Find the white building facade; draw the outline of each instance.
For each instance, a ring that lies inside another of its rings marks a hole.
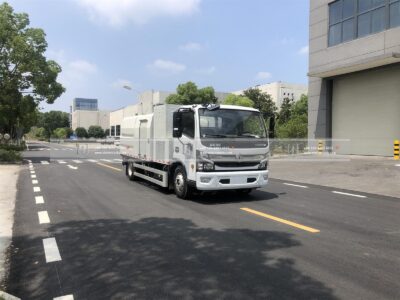
[[[308,96],[308,87],[307,85],[288,83],[279,81],[277,82],[269,83],[261,85],[257,85],[251,88],[258,88],[262,92],[271,95],[272,99],[275,103],[279,110],[284,99],[288,98],[294,101],[298,101],[303,94]],[[232,93],[238,95],[242,94],[245,90],[240,90]]]

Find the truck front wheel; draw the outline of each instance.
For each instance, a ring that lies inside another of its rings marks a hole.
[[[179,166],[175,169],[174,176],[174,191],[178,198],[185,199],[189,199],[192,194],[192,190],[190,186],[188,185],[186,172],[184,168],[185,167]]]

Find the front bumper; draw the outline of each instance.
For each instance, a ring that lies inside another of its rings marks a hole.
[[[196,186],[198,190],[220,190],[243,189],[247,189],[260,188],[266,186],[268,183],[268,170],[259,170],[255,171],[242,171],[220,172],[196,172]]]

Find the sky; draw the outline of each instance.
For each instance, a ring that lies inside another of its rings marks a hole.
[[[98,98],[100,109],[113,110],[136,103],[138,93],[147,90],[175,91],[177,85],[189,81],[195,82],[199,87],[212,86],[218,92],[231,92],[259,84],[277,81],[307,84],[308,54],[308,24],[309,0],[101,0],[8,0],[16,12],[25,12],[29,14],[32,27],[40,27],[46,32],[48,45],[46,56],[58,62],[63,70],[58,79],[66,88],[66,92],[52,105],[42,104],[43,111],[54,110],[68,111],[74,97]],[[124,84],[131,86],[132,90],[123,89]]]

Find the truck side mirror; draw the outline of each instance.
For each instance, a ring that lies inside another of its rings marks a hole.
[[[180,138],[182,135],[183,128],[182,127],[182,113],[180,112],[174,112],[173,115],[173,137],[176,138]]]

